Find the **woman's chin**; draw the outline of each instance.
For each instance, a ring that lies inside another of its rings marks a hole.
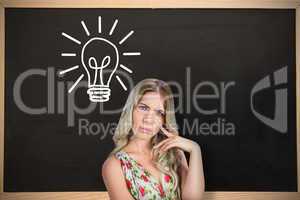
[[[143,129],[141,129],[138,131],[142,134],[147,135],[153,135],[154,133],[152,131]]]
[[[145,132],[141,131],[143,132],[139,132],[139,134],[141,137],[145,137],[150,138],[156,135],[154,134],[156,133],[150,132]]]
[[[138,137],[145,138],[151,138],[157,134],[157,132],[151,130],[151,131],[143,129],[138,129],[135,131],[133,132],[136,132]]]

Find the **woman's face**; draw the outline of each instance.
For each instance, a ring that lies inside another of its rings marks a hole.
[[[155,92],[148,92],[143,95],[138,104],[134,107],[133,114],[133,131],[135,135],[136,136],[144,138],[150,138],[156,134],[157,134],[164,121],[165,115],[165,110],[163,104],[163,98],[159,93]]]

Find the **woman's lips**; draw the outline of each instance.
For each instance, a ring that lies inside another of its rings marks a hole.
[[[140,130],[143,132],[150,133],[151,131],[152,130],[147,128],[141,127],[140,126]]]

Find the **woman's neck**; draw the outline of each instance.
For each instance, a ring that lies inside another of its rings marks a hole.
[[[136,153],[146,154],[147,155],[151,155],[152,150],[152,146],[150,140],[142,139],[143,138],[138,138],[133,136],[130,140],[128,146],[130,150],[131,151],[132,151]]]

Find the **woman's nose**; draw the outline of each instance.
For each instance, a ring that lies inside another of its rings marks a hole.
[[[149,112],[145,114],[143,120],[144,122],[153,123],[155,121],[155,117],[153,113]]]

